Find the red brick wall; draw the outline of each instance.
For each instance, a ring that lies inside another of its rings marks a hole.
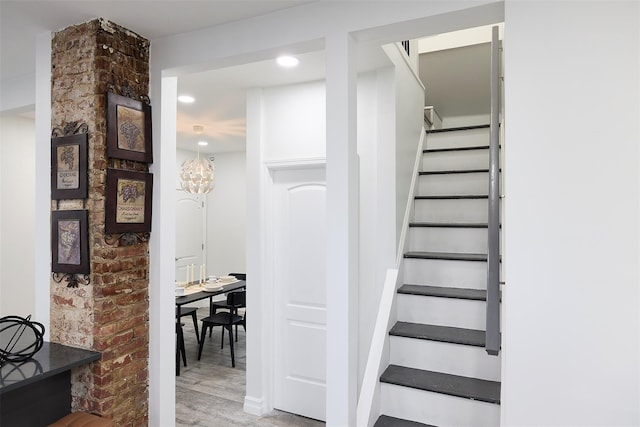
[[[106,243],[104,230],[105,216],[105,188],[107,167],[144,171],[148,171],[148,165],[136,162],[108,159],[106,153],[106,92],[111,91],[125,96],[127,86],[136,97],[147,96],[149,83],[149,41],[113,23],[99,19],[65,29],[55,34],[52,43],[52,125],[62,129],[67,122],[78,121],[88,124],[89,133],[89,195],[87,200],[62,200],[52,204],[52,209],[88,209],[91,272],[89,285],[80,284],[78,288],[68,288],[65,283],[51,282],[51,341],[102,352],[102,360],[76,370],[72,374],[72,403],[75,410],[86,410],[111,417],[118,426],[138,426],[148,424],[148,244],[143,242],[130,246]]]

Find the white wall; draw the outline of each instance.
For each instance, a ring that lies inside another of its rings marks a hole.
[[[35,244],[34,222],[35,211],[35,120],[18,116],[2,116],[0,120],[0,316],[13,315],[26,316],[30,314],[38,321],[35,311]]]
[[[208,275],[222,276],[231,272],[240,273],[246,272],[246,152],[229,152],[213,154],[200,153],[200,157],[214,158],[215,174],[215,185],[213,190],[204,197],[206,217],[206,228],[203,240],[206,250],[205,262]],[[196,152],[178,149],[176,153],[176,169],[178,173],[176,179],[176,188],[180,188],[180,180],[179,175],[182,164],[185,160],[193,159],[197,156]],[[185,235],[178,230],[177,236]]]
[[[326,137],[326,118],[325,85],[324,80],[306,83],[268,88],[263,89],[263,121],[266,125],[263,130],[263,136],[264,154],[267,161],[277,161],[291,159],[324,158],[326,153],[325,141]]]
[[[247,263],[247,274],[251,281],[251,290],[248,294],[247,307],[252,313],[248,320],[247,351],[247,368],[245,410],[255,414],[262,414],[274,408],[271,398],[273,371],[273,298],[275,285],[271,281],[272,269],[265,262],[272,252],[270,231],[266,225],[270,206],[269,167],[277,168],[308,164],[309,162],[324,163],[325,149],[325,82],[318,81],[284,86],[250,90],[247,99],[247,146],[246,159],[247,169],[246,184],[249,197],[247,201],[247,214],[255,214],[247,222],[247,257],[254,261]]]
[[[640,426],[640,298],[639,253],[640,189],[639,185],[640,49],[640,2],[565,2],[507,1],[505,8],[505,94],[506,118],[505,165],[505,216],[504,220],[506,284],[503,296],[503,334],[502,425],[515,426]]]
[[[374,40],[380,44],[458,29],[460,25],[473,26],[501,21],[502,7],[498,2],[476,0],[455,2],[428,1],[418,2],[316,2],[260,17],[153,41],[151,45],[151,98],[156,100],[154,104],[154,136],[154,153],[162,153],[153,166],[154,173],[175,168],[175,131],[162,131],[175,116],[175,98],[164,103],[166,81],[178,73],[270,58],[285,49],[294,53],[318,49],[327,43],[327,74],[334,77],[327,85],[332,94],[342,94],[327,97],[327,110],[341,112],[353,95],[342,90],[353,84],[351,80],[341,78],[344,71],[353,69],[348,56],[343,56],[345,39]],[[151,301],[150,343],[152,349],[163,349],[173,345],[174,337],[159,319],[168,318],[173,311],[173,296],[163,292],[161,281],[168,273],[163,267],[170,255],[161,230],[173,226],[173,216],[169,213],[158,217],[154,216],[154,228],[159,231],[151,241],[150,254],[152,259],[151,284]],[[150,422],[172,418],[170,407],[174,400],[171,374],[172,354],[152,350],[150,354]],[[269,374],[260,368],[261,356],[270,344],[252,325],[247,341],[247,403],[263,409],[269,407],[260,394],[253,393],[266,385]],[[248,176],[248,234],[259,233],[264,221],[265,207],[260,197],[260,182],[265,171],[261,162],[264,158],[258,145],[253,153],[247,152]],[[344,405],[346,393],[351,400],[355,388],[350,369],[346,378],[338,369],[332,369],[348,380],[335,385],[329,385],[328,405]],[[344,236],[351,231],[340,222],[332,232],[335,237],[326,250],[333,253],[350,253],[345,247],[350,240]],[[328,155],[327,163],[340,164],[337,168],[327,168],[327,182],[352,173],[353,161],[344,162],[335,155]],[[269,309],[260,290],[247,296],[254,315],[248,322],[258,328],[261,311]],[[247,260],[248,270],[262,268],[261,244],[252,235]],[[326,123],[327,135],[351,135],[352,120],[331,120]],[[351,214],[352,204],[347,199],[328,206],[328,216],[338,218]],[[164,186],[154,186],[154,204],[168,209],[166,201],[173,196]],[[345,310],[357,311],[356,302],[349,300],[347,305],[336,305],[327,311],[335,310],[338,318],[345,318]],[[350,363],[353,357],[348,348],[334,348],[335,356]],[[247,114],[247,142],[250,147],[249,133],[260,134],[261,123],[251,124]],[[351,293],[357,283],[348,282],[342,279],[333,285]],[[329,330],[331,337],[344,335],[344,324]],[[258,103],[251,108],[259,111],[264,107]],[[346,262],[353,263],[358,261],[347,255]],[[198,56],[191,55],[193,51],[201,52]]]
[[[360,74],[358,78],[358,154],[360,162],[359,191],[359,243],[360,247],[359,258],[358,365],[358,384],[360,388],[369,352],[386,270],[394,267],[395,263],[395,154],[395,95],[393,91],[395,75],[393,67],[386,67],[378,70]]]
[[[417,75],[409,65],[403,51],[396,44],[385,46],[385,50],[395,67],[395,103],[396,107],[395,116],[396,148],[396,246],[399,241],[408,199],[410,185],[412,180],[417,148],[419,143],[424,121],[424,88]]]
[[[222,276],[232,272],[239,273],[246,273],[246,152],[215,153],[215,164],[216,181],[214,189],[207,196],[207,259],[206,264],[209,275]]]

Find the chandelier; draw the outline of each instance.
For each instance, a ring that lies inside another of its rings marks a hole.
[[[180,176],[181,180],[181,186],[183,190],[193,194],[206,194],[212,191],[215,183],[215,166],[210,160],[205,157],[200,157],[198,147],[197,158],[190,160],[185,160],[182,164]],[[198,134],[202,133],[203,127],[196,125],[193,130]]]

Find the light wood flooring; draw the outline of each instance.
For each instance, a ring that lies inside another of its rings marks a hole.
[[[236,367],[232,369],[228,337],[225,333],[224,349],[220,349],[221,328],[215,328],[212,337],[206,337],[201,360],[197,360],[198,346],[191,317],[183,317],[187,366],[181,365],[181,375],[176,377],[176,426],[225,427],[245,426],[286,427],[311,427],[324,426],[325,423],[276,410],[266,415],[259,417],[245,413],[243,407],[245,394],[246,346],[246,338],[244,330],[240,327],[238,333],[238,340],[235,350]],[[208,308],[201,308],[197,311],[199,320],[208,315]]]

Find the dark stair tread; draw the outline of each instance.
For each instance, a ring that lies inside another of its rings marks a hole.
[[[413,295],[460,299],[464,299],[482,301],[486,301],[486,290],[476,289],[460,288],[444,287],[425,285],[420,285],[404,284],[398,289],[397,293]]]
[[[433,133],[438,133],[451,132],[469,130],[486,128],[490,128],[490,124],[483,124],[481,125],[466,126],[458,127],[446,128],[438,129],[434,129],[426,130],[426,134]]]
[[[389,365],[380,378],[381,382],[433,392],[434,392],[491,403],[500,404],[500,383],[498,382],[467,377],[393,365]]]
[[[388,334],[395,336],[425,340],[450,343],[481,347],[485,347],[485,331],[453,327],[404,322],[397,322],[392,328]]]
[[[487,254],[463,253],[432,252],[412,251],[410,252],[406,252],[404,256],[406,258],[429,259],[449,260],[460,261],[478,261],[487,262]]]
[[[378,419],[374,425],[374,427],[436,427],[431,425],[430,425],[408,420],[401,419],[385,415],[381,415]]]
[[[488,195],[431,195],[427,196],[423,195],[421,196],[415,196],[415,200],[452,200],[473,199],[488,199]]]
[[[420,176],[431,175],[435,175],[456,174],[460,174],[483,173],[488,173],[490,169],[462,169],[460,170],[447,170],[425,171],[420,171],[419,174]]]
[[[483,150],[487,150],[491,147],[487,145],[482,145],[480,146],[469,146],[453,147],[441,148],[423,149],[423,153],[432,153],[449,152],[464,151]]]
[[[419,227],[442,228],[488,228],[488,223],[458,223],[424,222],[411,222],[408,227]]]

